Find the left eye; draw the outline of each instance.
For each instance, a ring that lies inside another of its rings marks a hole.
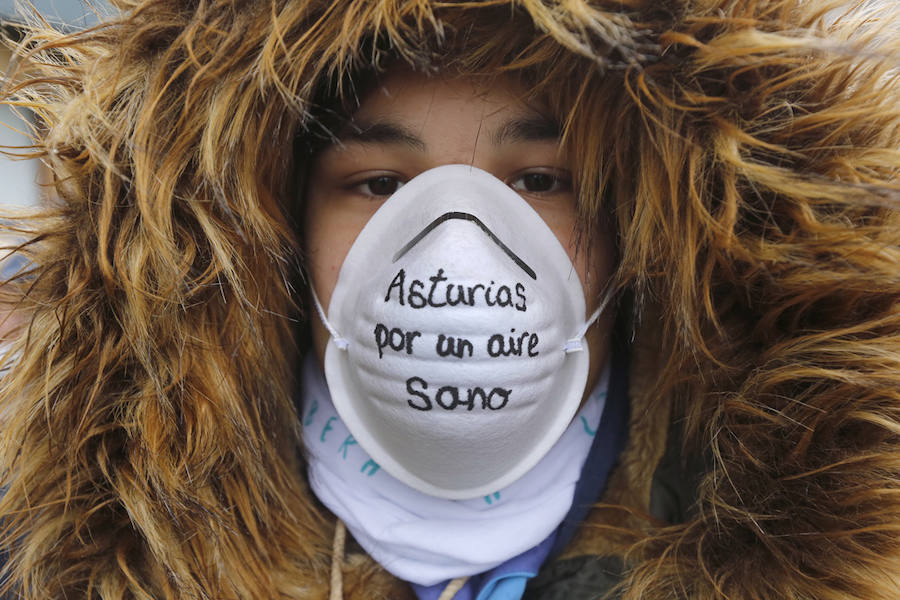
[[[380,175],[365,180],[356,186],[358,190],[365,195],[378,197],[391,195],[406,183],[402,181],[397,177],[388,175]]]
[[[509,184],[512,189],[518,192],[533,193],[539,194],[544,193],[552,193],[562,191],[569,186],[569,180],[561,176],[550,173],[540,172],[531,172],[520,176],[515,179]]]

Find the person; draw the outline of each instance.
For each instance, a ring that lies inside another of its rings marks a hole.
[[[46,213],[26,224],[33,238],[17,249],[32,265],[2,283],[0,301],[26,316],[3,360],[11,369],[0,379],[3,591],[24,598],[621,598],[625,599],[894,598],[900,590],[897,300],[898,53],[888,6],[834,12],[842,3],[768,2],[440,2],[145,0],[95,29],[65,36],[39,27],[23,42],[21,67],[4,93],[36,110],[41,125],[36,151],[56,177]]]

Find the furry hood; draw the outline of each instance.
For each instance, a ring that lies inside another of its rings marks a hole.
[[[306,0],[121,1],[123,18],[69,37],[38,27],[19,49],[25,57],[6,97],[35,111],[40,122],[35,151],[55,174],[49,211],[13,227],[30,240],[18,249],[36,265],[0,286],[1,299],[27,316],[14,349],[18,362],[0,385],[3,545],[10,553],[5,584],[29,598],[324,598],[332,526],[305,486],[292,397],[298,363],[293,324],[303,322],[295,173],[302,173],[310,149],[328,135],[333,108],[353,104],[359,79],[394,64],[518,78],[559,114],[576,166],[583,229],[613,216],[621,254],[615,283],[634,298],[633,327],[638,343],[652,336],[653,367],[639,371],[647,413],[668,414],[685,428],[685,452],[699,452],[709,463],[691,519],[673,526],[635,518],[589,532],[615,541],[631,567],[624,598],[894,600],[900,596],[900,228],[897,220],[900,113],[897,34],[886,29],[900,17],[891,5],[839,14],[840,3],[793,0],[546,1]],[[359,563],[360,597],[393,596],[388,578],[370,563]],[[645,508],[625,494],[617,511],[636,515]]]

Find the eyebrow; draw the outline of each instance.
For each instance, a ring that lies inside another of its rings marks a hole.
[[[404,125],[389,121],[377,121],[373,123],[358,123],[350,121],[338,137],[343,142],[352,142],[364,144],[397,144],[404,145],[419,151],[426,151],[426,143],[419,135]],[[558,141],[561,136],[561,130],[557,123],[545,117],[535,116],[536,117],[513,118],[503,123],[491,136],[491,142],[495,145],[520,142]]]
[[[426,144],[418,135],[402,125],[388,121],[380,121],[370,124],[349,123],[345,130],[337,137],[344,142],[353,142],[365,144],[398,144],[405,145],[423,152],[426,148]]]
[[[511,119],[502,124],[492,135],[492,142],[496,145],[501,145],[505,143],[522,142],[558,141],[561,136],[560,126],[555,122],[545,117],[535,116],[536,117],[517,118]]]

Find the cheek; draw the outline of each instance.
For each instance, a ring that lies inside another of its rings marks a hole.
[[[589,239],[579,239],[576,233],[577,215],[574,206],[535,207],[545,222],[553,232],[567,253],[576,270],[583,287],[588,314],[597,306],[603,288],[614,269],[615,254],[614,237],[610,231],[599,231]]]
[[[341,266],[355,239],[366,223],[370,215],[349,213],[341,210],[325,199],[311,195],[308,200],[305,216],[304,238],[308,272],[320,301],[326,310],[338,278]]]
[[[564,219],[558,214],[554,220],[542,215],[567,253],[582,284],[585,300],[586,310],[585,317],[590,316],[598,306],[607,281],[612,276],[615,266],[616,254],[614,242],[615,238],[611,231],[601,231],[590,239],[582,239],[578,245],[578,237],[575,233],[576,216],[573,210]],[[586,339],[590,354],[590,367],[584,393],[585,397],[593,390],[608,359],[613,320],[613,312],[607,309],[586,333]]]
[[[574,246],[568,249],[584,289],[587,311],[589,315],[594,310],[600,301],[600,297],[608,280],[612,276],[615,266],[615,255],[614,236],[608,232],[601,232],[594,235],[592,239],[584,241],[573,258]]]
[[[311,191],[307,194],[303,233],[306,269],[323,309],[327,312],[331,297],[337,282],[340,269],[346,256],[359,233],[367,222],[370,215],[343,210],[340,205],[327,195]],[[321,365],[324,364],[324,357],[329,335],[312,306],[312,299],[308,296],[307,304],[310,308],[307,314],[312,338],[313,348]]]

